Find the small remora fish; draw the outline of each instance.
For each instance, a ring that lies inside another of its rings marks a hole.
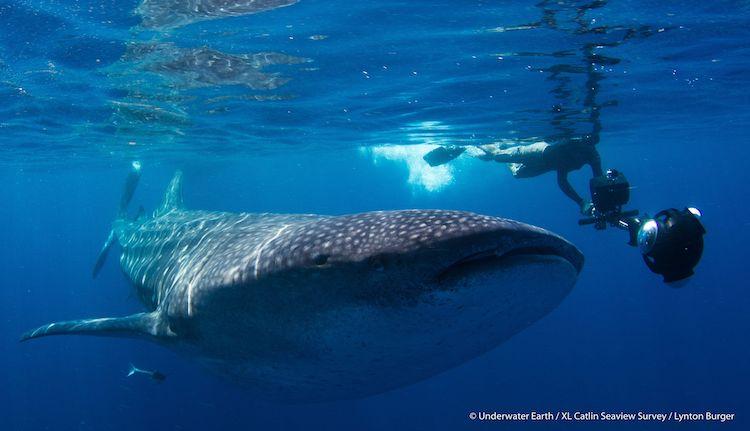
[[[23,340],[51,335],[76,334],[146,338],[193,357],[212,370],[252,390],[262,398],[285,401],[310,402],[363,397],[408,385],[435,375],[489,351],[554,310],[573,288],[583,264],[583,256],[571,243],[545,230],[511,220],[459,211],[435,210],[379,211],[339,216],[292,214],[261,214],[194,211],[183,208],[180,173],[174,176],[161,207],[152,217],[128,218],[126,209],[140,174],[140,165],[134,165],[123,193],[119,215],[96,263],[95,273],[102,268],[107,252],[117,243],[121,250],[121,266],[148,311],[124,317],[78,320],[48,324],[25,334]]]
[[[130,364],[130,369],[127,376],[130,377],[136,374],[141,374],[149,376],[153,380],[158,382],[162,382],[166,379],[166,375],[158,371],[154,370],[155,371],[140,369],[136,367],[132,364]]]

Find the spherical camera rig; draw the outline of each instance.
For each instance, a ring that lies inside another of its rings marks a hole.
[[[630,195],[630,185],[623,174],[611,168],[603,175],[590,179],[590,185],[593,208],[592,216],[579,220],[579,225],[593,225],[598,230],[604,230],[608,225],[625,230],[629,233],[629,245],[638,247],[645,263],[651,271],[662,276],[665,283],[670,283],[685,279],[693,275],[695,266],[699,263],[703,250],[703,237],[706,231],[700,220],[702,214],[697,208],[686,208],[682,210],[671,208],[660,211],[652,218],[646,214],[640,215],[638,210],[623,211],[623,207],[628,203]]]

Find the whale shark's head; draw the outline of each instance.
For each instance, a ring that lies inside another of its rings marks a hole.
[[[318,218],[280,227],[275,236],[264,243],[249,281],[238,283],[239,289],[225,289],[227,296],[204,314],[214,317],[197,319],[196,335],[213,357],[231,350],[235,356],[213,366],[219,372],[240,377],[265,397],[283,400],[316,400],[359,397],[412,383],[453,367],[489,350],[554,310],[571,290],[583,265],[583,256],[571,243],[548,231],[506,219],[454,211],[410,210]]]
[[[348,289],[356,296],[389,301],[412,300],[427,292],[471,287],[476,284],[496,284],[499,290],[504,283],[532,278],[525,270],[542,268],[542,277],[571,287],[583,265],[583,256],[574,246],[562,238],[545,230],[515,221],[458,211],[430,210],[407,210],[375,212],[319,219],[290,228],[267,244],[255,270],[262,277],[294,281],[304,278],[309,283],[326,285],[328,290]]]

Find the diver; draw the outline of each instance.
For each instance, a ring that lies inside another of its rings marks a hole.
[[[136,367],[132,364],[130,364],[130,369],[127,375],[128,377],[132,376],[136,374],[143,374],[149,376],[153,380],[160,383],[166,379],[166,375],[156,370],[152,371],[140,369]]]
[[[423,157],[426,162],[432,166],[439,166],[456,158],[465,152],[470,156],[487,161],[494,161],[502,163],[508,163],[514,178],[531,178],[552,171],[557,171],[557,183],[562,192],[577,204],[582,214],[591,215],[593,208],[592,203],[583,199],[575,190],[568,180],[568,174],[585,166],[590,165],[594,178],[603,175],[600,156],[595,146],[595,140],[590,138],[573,139],[561,144],[552,144],[542,141],[527,145],[496,143],[473,147],[468,152],[466,147],[440,147],[428,153]]]

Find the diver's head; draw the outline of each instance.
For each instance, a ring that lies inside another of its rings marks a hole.
[[[700,220],[701,212],[695,208],[686,208],[682,210],[672,209],[663,210],[654,217],[643,221],[637,233],[637,243],[646,264],[652,271],[663,276],[665,282],[670,283],[685,279],[693,275],[693,270],[700,260],[703,252],[703,237],[706,232]]]

